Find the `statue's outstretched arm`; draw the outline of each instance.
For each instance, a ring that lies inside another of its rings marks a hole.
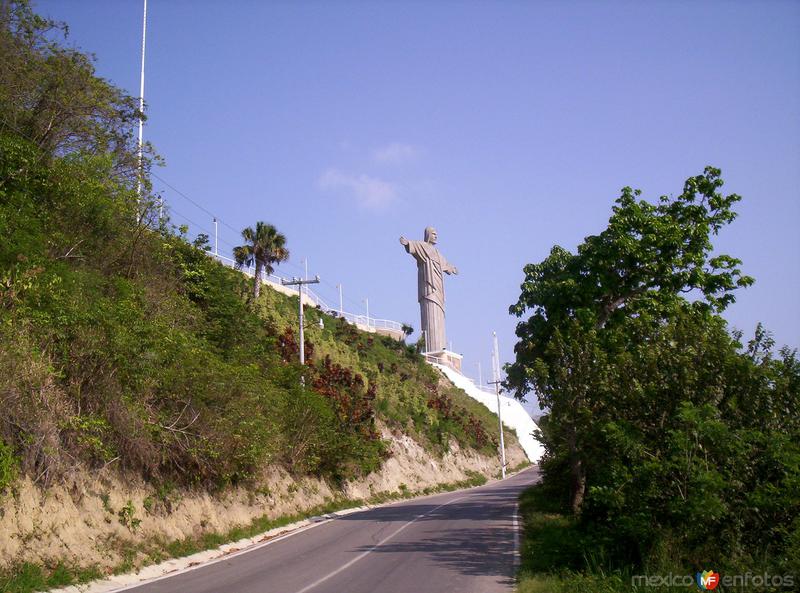
[[[453,265],[448,262],[446,262],[445,267],[444,265],[443,271],[448,274],[451,274],[458,275],[458,269]]]
[[[408,246],[409,242],[404,236],[402,236],[399,238],[399,242],[404,246]]]

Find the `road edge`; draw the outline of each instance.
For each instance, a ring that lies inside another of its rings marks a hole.
[[[312,517],[266,531],[255,536],[227,543],[216,548],[177,558],[173,558],[160,563],[147,566],[136,572],[115,575],[86,583],[50,590],[45,593],[116,593],[132,589],[145,584],[168,578],[257,550],[347,515],[433,497],[457,493],[480,488],[510,479],[524,472],[539,467],[534,463],[518,471],[507,475],[505,479],[488,479],[485,484],[443,492],[427,494],[376,504],[356,506],[320,516]]]

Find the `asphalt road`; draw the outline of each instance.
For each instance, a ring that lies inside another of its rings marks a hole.
[[[521,490],[538,480],[538,470],[532,468],[503,481],[472,489],[436,495],[343,516],[245,553],[125,590],[140,593],[424,593],[496,593],[513,591],[517,546],[516,503]]]

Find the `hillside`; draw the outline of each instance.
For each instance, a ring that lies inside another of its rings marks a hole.
[[[97,77],[87,56],[52,43],[53,24],[35,18],[23,2],[0,15],[0,48],[7,67],[0,72],[0,234],[0,377],[0,589],[22,590],[10,576],[33,572],[50,584],[73,579],[77,568],[93,571],[125,570],[232,537],[231,530],[254,530],[282,517],[350,504],[353,500],[409,493],[498,473],[496,424],[489,412],[448,383],[409,346],[385,337],[363,333],[341,319],[307,310],[306,366],[297,364],[296,299],[266,289],[254,300],[249,278],[208,258],[201,241],[191,244],[184,231],[154,217],[156,203],[145,177],[143,199],[137,199],[132,140],[136,112],[130,97]],[[524,462],[524,455],[513,437],[507,439],[513,464]]]
[[[24,139],[4,134],[0,159],[0,227],[7,238],[0,250],[3,271],[0,360],[5,506],[22,490],[33,503],[54,487],[65,498],[49,510],[57,515],[61,506],[80,508],[85,497],[94,498],[95,515],[89,521],[125,524],[120,508],[129,505],[128,524],[149,514],[147,499],[154,515],[169,514],[170,500],[263,491],[282,481],[312,478],[327,486],[329,499],[370,494],[415,485],[411,474],[394,481],[371,477],[398,454],[397,442],[439,461],[453,448],[487,460],[479,469],[495,473],[496,425],[490,413],[453,386],[440,387],[440,376],[413,348],[389,338],[361,332],[346,322],[312,309],[307,311],[306,367],[297,365],[296,320],[297,299],[267,289],[253,302],[247,277],[214,261],[179,234],[138,226],[123,189],[112,186],[98,159],[66,157],[43,165],[40,152]],[[27,550],[4,537],[4,565],[28,559],[32,541],[48,539],[7,514],[0,523],[5,534],[28,540]],[[102,478],[92,493],[82,487],[88,474]],[[435,484],[441,475],[417,480],[421,488]],[[516,463],[523,459],[513,436],[509,445],[517,450]],[[201,516],[187,531],[203,529]],[[449,476],[463,480],[464,470]]]

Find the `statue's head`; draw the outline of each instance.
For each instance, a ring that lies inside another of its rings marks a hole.
[[[424,234],[424,241],[431,244],[437,244],[437,233],[434,227],[426,227]]]

